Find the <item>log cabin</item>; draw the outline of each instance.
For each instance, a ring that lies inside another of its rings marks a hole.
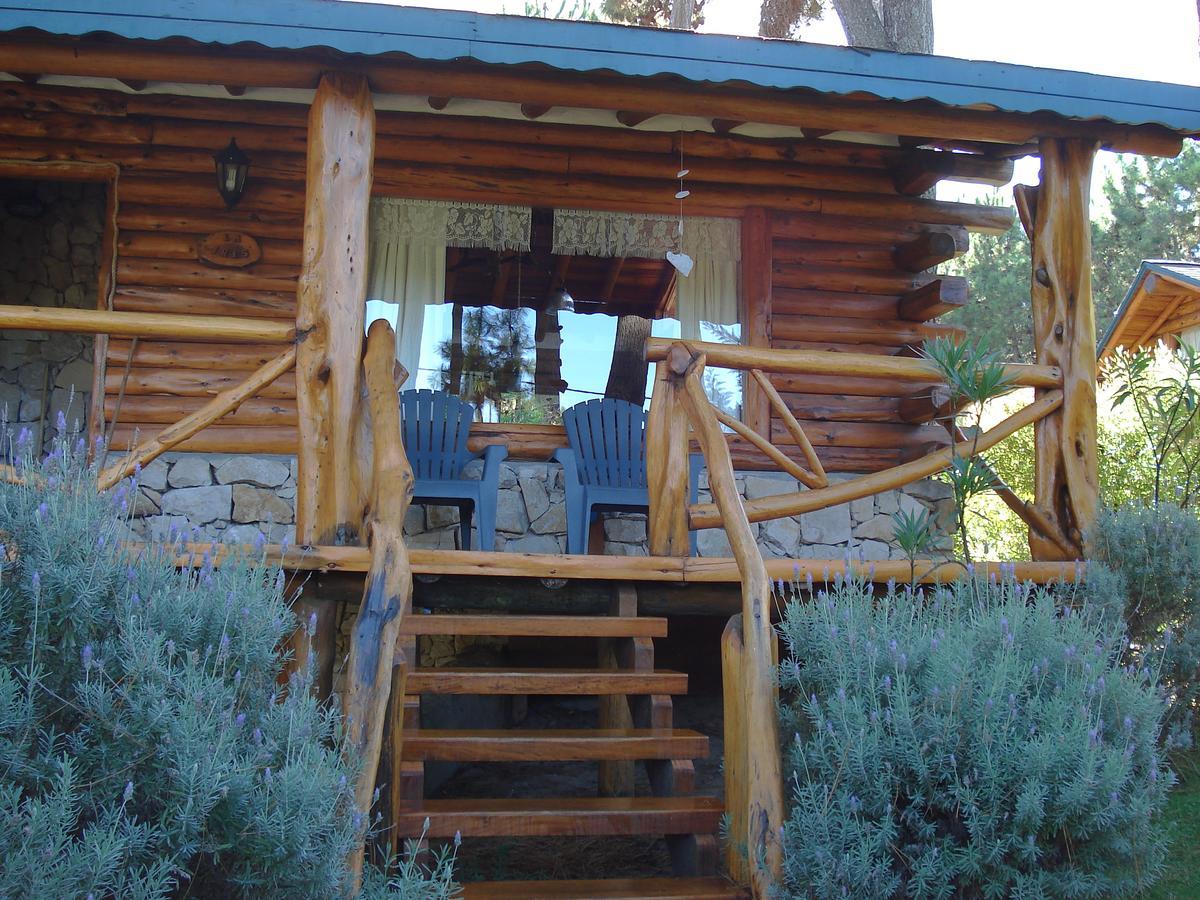
[[[1005,231],[1018,216],[1033,245],[1030,281],[1037,362],[1008,367],[1013,384],[1035,388],[1033,403],[979,437],[981,451],[1026,426],[1036,428],[1036,496],[1004,498],[1029,525],[1033,559],[1017,576],[1042,581],[1073,577],[1096,503],[1095,352],[1088,215],[1092,160],[1099,149],[1170,157],[1200,132],[1200,89],[1009,65],[596,24],[309,0],[179,2],[46,0],[35,8],[0,10],[0,174],[6,246],[0,254],[0,398],[11,424],[38,425],[42,441],[80,420],[95,441],[100,488],[137,476],[131,540],[166,537],[235,544],[266,538],[284,568],[305,574],[291,664],[316,664],[318,690],[341,695],[350,748],[364,760],[356,794],[361,810],[382,812],[381,846],[464,835],[466,863],[478,840],[661,837],[661,872],[606,867],[607,878],[472,883],[468,897],[765,897],[779,874],[784,793],[775,712],[772,581],[855,573],[882,582],[911,572],[890,542],[890,513],[903,507],[952,518],[938,473],[966,448],[947,425],[948,395],[922,349],[934,337],[965,337],[946,317],[968,302],[969,284],[941,269],[968,249],[971,234]],[[564,470],[551,457],[569,446],[563,411],[605,395],[645,409],[646,513],[606,515],[587,535],[589,553],[567,553]],[[401,433],[398,387],[470,400],[469,450],[501,447],[493,550],[479,550],[456,508],[412,505],[416,479]],[[516,781],[500,798],[438,793],[437,766],[509,762],[544,773],[561,764],[594,764],[590,796],[551,796]],[[718,673],[722,735],[676,727],[673,700],[705,666]],[[1015,188],[1015,208],[937,199],[942,181],[1004,186],[1023,156],[1041,158],[1040,184]],[[513,728],[531,696],[587,697],[588,728]],[[711,643],[672,649],[667,633],[692,617],[719,621]],[[697,788],[696,765],[718,737],[724,752],[712,797]],[[918,577],[936,581],[960,570],[923,559]],[[716,834],[723,815],[730,825],[722,869]],[[656,647],[683,669],[656,668]]]

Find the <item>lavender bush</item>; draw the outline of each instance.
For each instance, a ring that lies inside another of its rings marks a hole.
[[[0,484],[0,843],[0,897],[341,897],[347,894],[346,859],[359,824],[352,794],[353,770],[344,762],[336,714],[318,705],[300,677],[280,691],[280,647],[296,623],[285,601],[284,574],[259,562],[245,559],[177,571],[172,560],[179,546],[152,546],[133,552],[121,544],[129,488],[98,496],[75,451],[62,444],[40,465],[23,465],[23,484]],[[451,895],[450,858],[438,857],[431,872],[407,860],[406,867],[368,873],[367,889],[372,895],[435,898]]]
[[[922,595],[903,588],[875,597],[869,585],[842,580],[803,603],[791,589],[782,630],[789,652],[780,670],[792,807],[784,830],[786,896],[825,897],[1128,897],[1154,882],[1165,858],[1165,839],[1157,821],[1173,779],[1157,743],[1165,706],[1150,672],[1121,666],[1122,633],[1080,596],[1078,610],[1062,609],[1048,590],[1006,581],[986,583],[964,581]]]

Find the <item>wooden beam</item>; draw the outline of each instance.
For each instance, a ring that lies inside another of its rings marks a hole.
[[[610,259],[606,268],[605,278],[601,293],[601,298],[605,304],[611,303],[619,279],[625,263],[625,257],[614,257]]]
[[[193,315],[162,313],[123,312],[95,309],[53,308],[0,305],[0,329],[30,330],[163,338],[182,341],[251,343],[255,342],[282,343],[293,341],[297,331],[291,323],[232,316]]]
[[[745,344],[756,347],[769,347],[772,340],[774,245],[772,213],[760,206],[747,209],[742,221],[742,245],[740,273],[743,332],[742,339]],[[754,379],[744,379],[743,384],[743,405],[742,418],[746,425],[760,435],[770,438],[770,424],[769,400]]]
[[[783,374],[805,374],[844,377],[867,377],[920,382],[941,381],[940,373],[935,365],[925,360],[900,358],[880,355],[748,347],[744,345],[730,345],[707,342],[689,341],[684,343],[695,351],[703,351],[711,365],[725,368],[754,369]],[[1054,389],[1062,387],[1061,372],[1056,366],[1009,364],[1005,366],[1006,376],[1014,386],[1036,387]],[[673,346],[680,341],[670,338],[650,338],[647,342],[647,358],[651,363],[665,360]]]
[[[1059,408],[1063,400],[1063,390],[1048,391],[1028,406],[1008,417],[974,440],[936,451],[918,459],[883,471],[833,484],[828,487],[797,494],[776,495],[746,501],[742,506],[750,522],[757,522],[802,514],[901,487],[942,471],[950,465],[955,455],[962,456],[985,451],[1022,428],[1044,419]],[[721,527],[724,519],[713,503],[689,506],[689,528]]]
[[[688,440],[686,414],[679,399],[677,386],[671,378],[666,362],[657,362],[651,401],[646,424],[646,456],[649,508],[647,525],[650,553],[655,556],[687,557],[690,552],[686,513],[687,499],[689,495]]]
[[[1014,164],[1011,160],[987,158],[985,162],[965,154],[949,152],[929,152],[897,166],[892,172],[897,193],[913,196],[924,194],[942,180],[951,180],[994,185],[1005,185],[1013,178]]]
[[[367,240],[374,138],[374,116],[368,83],[361,77],[335,73],[322,76],[310,113],[303,264],[297,297],[297,329],[308,336],[297,356],[297,400],[300,428],[296,509],[297,541],[303,544],[340,543],[355,538],[362,520],[363,502],[360,485],[355,483],[351,445],[356,432],[368,255]]]
[[[944,420],[954,412],[951,389],[946,385],[938,384],[900,399],[899,406],[899,415],[902,421],[912,424],[918,424],[938,420]]]
[[[911,272],[922,272],[954,258],[957,254],[957,248],[954,236],[943,231],[924,231],[913,240],[896,247],[892,257],[898,268]]]
[[[527,104],[521,104],[521,113],[527,119],[532,120],[536,120],[542,117],[548,113],[552,107],[548,105]]]
[[[964,306],[967,299],[967,280],[960,276],[939,276],[939,277],[901,296],[897,304],[897,315],[902,319],[909,321],[923,322]]]
[[[99,489],[105,490],[130,474],[233,410],[294,366],[297,353],[296,347],[292,346],[257,370],[241,383],[222,392],[196,411],[164,429],[158,435],[141,443],[117,463],[99,473],[97,481]]]
[[[858,98],[809,97],[799,92],[754,90],[722,85],[669,84],[590,73],[554,72],[554,77],[497,66],[363,59],[354,62],[354,71],[368,79],[375,91],[423,96],[444,96],[625,111],[642,115],[672,114],[693,115],[700,108],[711,118],[741,119],[750,122],[855,132],[917,134],[949,140],[967,139],[1020,145],[1044,137],[1095,139],[1106,149],[1150,155],[1177,156],[1183,141],[1178,135],[1158,125],[1129,126],[1097,121],[1077,121],[1050,113],[1025,114],[973,109],[950,109],[924,101],[901,103]],[[215,84],[235,83],[251,86],[313,88],[329,65],[328,55],[264,50],[140,46],[134,41],[75,39],[8,40],[0,48],[0,70]]]
[[[448,97],[434,96],[427,97],[427,104],[431,109],[439,111],[446,109],[452,98]]]
[[[621,110],[616,110],[616,117],[619,123],[632,129],[659,114],[656,112],[644,112]]]
[[[1131,349],[1145,346],[1163,330],[1165,325],[1184,301],[1189,295],[1181,291],[1178,296],[1168,302],[1154,319],[1151,325],[1144,330],[1133,344]],[[1151,279],[1147,278],[1147,283]]]
[[[227,84],[224,86],[227,93],[233,97],[240,97],[245,94],[247,89],[245,85]]]
[[[771,411],[780,419],[795,445],[799,447],[809,466],[808,472],[795,476],[809,489],[822,488],[828,485],[828,478],[820,460],[806,434],[794,415],[774,386],[760,369],[750,369],[750,374],[768,400]]]
[[[501,254],[498,259],[497,273],[492,285],[491,305],[497,307],[503,307],[505,294],[513,271],[514,261],[519,265],[519,254],[511,253],[509,254]]]
[[[1033,224],[1031,292],[1036,356],[1039,364],[1056,366],[1063,371],[1062,408],[1039,423],[1035,430],[1035,506],[1071,541],[1076,559],[1085,556],[1085,536],[1095,519],[1099,503],[1097,448],[1096,346],[1092,289],[1092,260],[1089,209],[1093,162],[1098,145],[1094,141],[1045,139],[1041,143],[1042,177],[1031,218]],[[1031,533],[1030,544],[1034,559],[1063,559],[1063,551],[1050,539]]]

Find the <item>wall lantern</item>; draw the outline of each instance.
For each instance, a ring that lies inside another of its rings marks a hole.
[[[228,147],[213,155],[217,181],[217,188],[228,209],[234,208],[242,196],[251,159],[237,146],[235,139],[231,138]]]

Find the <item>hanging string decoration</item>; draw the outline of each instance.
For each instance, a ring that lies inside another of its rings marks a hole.
[[[691,256],[683,251],[684,221],[684,202],[690,195],[690,191],[686,189],[684,181],[690,170],[685,167],[683,149],[683,143],[681,134],[679,146],[679,169],[676,175],[678,182],[678,190],[674,196],[679,202],[679,215],[675,249],[666,253],[666,260],[684,277],[688,277],[694,266],[694,261]]]

